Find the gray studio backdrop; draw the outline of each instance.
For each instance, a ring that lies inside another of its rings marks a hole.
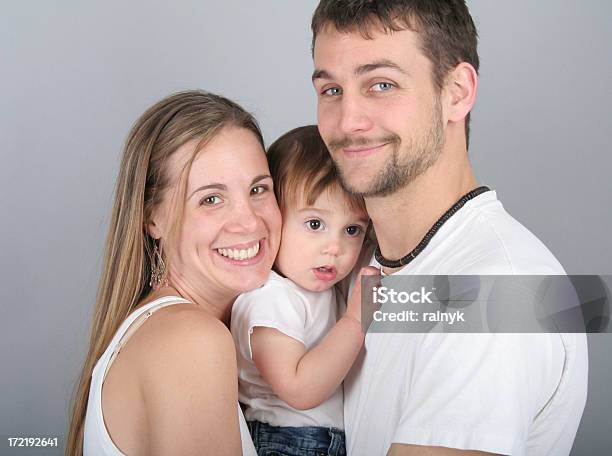
[[[190,0],[179,2],[141,1],[112,1],[2,2],[0,17],[0,204],[2,216],[0,243],[0,436],[65,436],[69,402],[85,352],[111,199],[122,143],[133,121],[150,104],[173,91],[200,87],[231,97],[255,113],[261,123],[268,144],[287,129],[316,122],[315,97],[310,82],[311,66],[309,20],[317,1]],[[473,120],[471,155],[480,180],[496,189],[507,209],[543,240],[572,274],[611,274],[612,189],[610,184],[611,78],[612,5],[609,1],[529,0],[502,1],[472,0],[469,4],[480,31],[481,83]],[[588,403],[574,448],[573,455],[605,454],[611,446],[610,422],[612,371],[610,335],[589,336],[591,366]]]

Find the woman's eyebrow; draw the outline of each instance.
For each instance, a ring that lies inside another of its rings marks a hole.
[[[215,189],[225,191],[229,188],[225,185],[220,183],[213,183],[207,185],[201,186],[196,189],[189,195],[188,200],[196,193],[205,190],[211,189]],[[252,180],[251,185],[256,183],[267,178],[271,179],[271,175],[259,175]]]
[[[189,199],[196,193],[204,190],[213,189],[223,190],[223,191],[227,190],[227,186],[223,184],[218,183],[214,183],[212,184],[206,185],[199,187],[192,192],[187,199]]]
[[[252,185],[262,180],[267,179],[267,178],[272,179],[271,175],[258,175],[260,176],[256,176],[251,183],[251,185]]]

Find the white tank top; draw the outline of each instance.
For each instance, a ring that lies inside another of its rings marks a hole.
[[[102,387],[108,368],[123,345],[140,326],[157,310],[169,305],[190,302],[175,296],[160,298],[139,308],[129,315],[119,328],[105,351],[98,361],[93,369],[84,427],[84,435],[83,456],[126,456],[117,447],[112,440],[105,426],[102,410]],[[248,456],[257,456],[243,414],[238,404],[237,411],[239,418],[243,455]]]

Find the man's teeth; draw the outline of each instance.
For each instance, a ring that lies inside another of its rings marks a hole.
[[[259,250],[259,243],[256,243],[255,245],[247,249],[217,249],[218,253],[222,255],[231,259],[240,260],[245,260],[250,259],[254,257],[258,254]]]

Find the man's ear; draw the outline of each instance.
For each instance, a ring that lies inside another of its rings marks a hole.
[[[464,119],[469,113],[475,104],[478,84],[478,76],[476,71],[472,65],[466,62],[462,62],[455,67],[447,76],[446,81],[446,88],[448,99],[448,121],[454,122],[458,122]]]

